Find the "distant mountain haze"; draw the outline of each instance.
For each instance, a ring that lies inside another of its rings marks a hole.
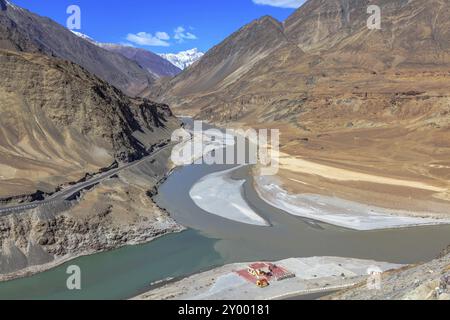
[[[178,75],[183,70],[178,67],[167,60],[154,53],[144,49],[125,46],[114,44],[100,44],[101,47],[109,51],[118,53],[136,62],[153,75],[159,78],[164,77],[172,77]]]
[[[177,67],[165,59],[150,51],[143,49],[130,46],[111,43],[104,43],[98,42],[90,37],[80,32],[71,31],[76,35],[98,46],[111,52],[117,53],[139,64],[143,68],[156,78],[167,77],[172,77],[180,73],[181,69]]]

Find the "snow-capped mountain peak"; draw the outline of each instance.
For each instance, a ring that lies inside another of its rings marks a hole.
[[[193,48],[193,49],[185,51],[180,52],[175,54],[173,53],[164,54],[160,54],[161,57],[169,61],[176,66],[183,70],[185,69],[194,63],[201,58],[204,54],[204,53],[200,51],[196,48]]]

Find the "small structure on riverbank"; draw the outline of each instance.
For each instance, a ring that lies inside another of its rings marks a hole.
[[[262,280],[268,283],[275,281],[280,281],[296,277],[295,274],[284,268],[271,263],[255,263],[248,266],[247,270],[239,270],[235,271],[236,274],[248,281],[257,285]]]

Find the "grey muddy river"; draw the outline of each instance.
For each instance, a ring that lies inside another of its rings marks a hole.
[[[259,198],[252,186],[252,181],[248,167],[239,168],[234,173],[235,178],[247,180],[244,186],[244,196],[251,207],[270,223],[272,227],[260,227],[238,223],[211,214],[199,209],[189,197],[189,191],[194,184],[205,175],[231,168],[230,166],[214,165],[192,165],[177,169],[161,187],[157,200],[158,204],[167,209],[178,222],[189,228],[186,232],[165,236],[145,245],[125,247],[114,251],[79,258],[54,269],[31,277],[0,283],[0,299],[120,299],[129,298],[150,289],[150,284],[163,279],[180,277],[228,263],[261,260],[277,260],[290,257],[302,257],[327,255],[370,259],[398,263],[413,263],[432,259],[445,247],[450,244],[450,226],[417,227],[404,229],[363,232],[349,230],[298,218],[285,213],[268,205]],[[66,289],[66,267],[74,264],[80,266],[82,271],[82,291],[70,291]]]

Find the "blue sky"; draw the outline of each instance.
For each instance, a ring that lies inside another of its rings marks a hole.
[[[131,0],[127,1],[121,0],[11,0],[16,4],[41,15],[49,17],[65,26],[69,14],[65,13],[69,5],[78,5],[81,10],[81,30],[77,30],[90,36],[99,42],[124,43],[132,43],[136,46],[145,48],[158,53],[171,53],[198,47],[201,51],[206,51],[245,24],[264,15],[270,15],[280,20],[286,19],[305,0]]]

